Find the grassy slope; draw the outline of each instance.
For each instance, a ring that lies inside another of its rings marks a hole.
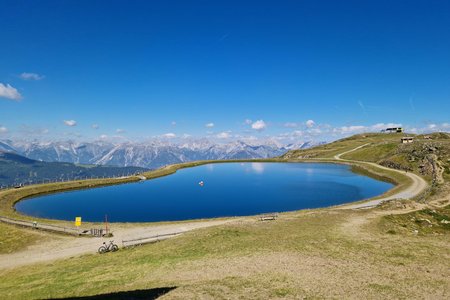
[[[450,175],[450,135],[438,134],[430,135],[432,139],[423,139],[424,135],[416,136],[414,143],[408,144],[399,144],[398,141],[381,141],[347,154],[343,156],[343,158],[355,160],[361,160],[374,162],[384,164],[391,162],[399,168],[420,173],[419,167],[422,165],[425,158],[430,155],[436,155],[439,159],[446,172],[443,174]]]
[[[391,134],[372,134],[360,134],[328,144],[319,146],[311,149],[291,151],[282,156],[285,159],[332,159],[335,155],[355,148],[367,144],[367,146],[340,156],[344,159],[372,162],[402,170],[412,171],[423,176],[430,181],[432,177],[430,170],[422,170],[419,168],[425,164],[427,157],[436,155],[444,171],[443,177],[448,180],[450,179],[450,135],[445,133],[438,133],[427,135],[418,135],[414,137],[414,142],[410,144],[401,144],[400,139],[405,135],[401,133]]]
[[[384,143],[393,143],[398,144],[403,134],[372,134],[361,134],[357,135],[344,139],[339,140],[331,143],[308,149],[291,151],[281,157],[292,159],[295,158],[333,158],[337,154],[350,150],[362,145],[369,143],[375,144]]]
[[[305,212],[288,214],[275,222],[257,222],[229,225],[196,231],[168,241],[129,249],[106,255],[94,255],[0,272],[0,298],[12,297],[18,299],[79,296],[128,290],[145,289],[160,287],[178,287],[166,296],[170,298],[193,298],[202,295],[207,298],[254,298],[263,299],[281,296],[296,297],[365,297],[402,298],[427,296],[436,299],[442,297],[449,284],[450,272],[448,265],[448,247],[450,236],[447,231],[438,238],[433,234],[414,235],[409,232],[394,234],[384,228],[396,228],[394,223],[387,225],[385,220],[380,231],[378,223],[362,226],[362,234],[342,230],[350,219],[366,218],[369,213],[365,211],[355,212],[323,210],[315,213]],[[350,224],[351,230],[355,230],[355,225]]]
[[[35,232],[11,225],[0,223],[0,254],[12,253],[19,250],[23,248],[45,240],[42,235]]]
[[[210,298],[272,298],[279,297],[340,298],[344,295],[355,298],[449,298],[450,270],[448,248],[450,242],[449,227],[440,221],[450,216],[448,207],[430,215],[429,211],[382,217],[370,211],[339,211],[328,209],[287,213],[275,222],[244,222],[191,232],[174,239],[155,244],[123,250],[111,255],[90,255],[55,262],[0,271],[0,298],[13,298],[18,299],[79,296],[162,287],[177,287],[163,297],[179,299],[199,297]],[[328,158],[366,143],[368,139],[374,143],[398,143],[399,135],[374,135],[365,137],[359,136],[312,149],[290,153],[285,158],[294,159],[306,155]],[[386,147],[383,151],[366,153],[369,159],[377,160],[378,156],[389,155],[390,148]],[[147,175],[162,176],[173,172],[176,166]],[[427,221],[413,221],[427,217],[435,228],[430,227]],[[434,197],[448,196],[438,192]]]
[[[383,218],[379,225],[382,231],[392,234],[396,234],[400,233],[405,234],[417,231],[421,234],[442,235],[450,231],[450,205],[439,209],[432,209],[428,208],[401,215],[388,215]]]

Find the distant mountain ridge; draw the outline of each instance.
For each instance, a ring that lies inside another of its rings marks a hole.
[[[6,140],[0,141],[0,150],[13,152],[35,160],[51,162],[68,162],[72,163],[117,166],[134,166],[154,169],[165,165],[198,160],[250,159],[259,158],[268,158],[280,156],[290,150],[303,149],[322,144],[324,142],[302,142],[284,145],[272,140],[264,141],[237,141],[221,144],[212,142],[206,139],[187,139],[177,143],[172,143],[162,140],[155,140],[137,143],[132,142],[114,143],[102,141],[86,142],[65,141],[49,142],[31,142]]]
[[[50,181],[74,180],[79,179],[103,177],[116,177],[125,175],[129,175],[146,171],[148,169],[137,167],[118,167],[110,166],[76,165],[71,163],[55,162],[44,162],[30,159],[15,153],[0,150],[0,187],[36,183],[40,183]]]

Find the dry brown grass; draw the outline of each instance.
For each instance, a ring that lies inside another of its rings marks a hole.
[[[439,235],[417,235],[406,233],[390,234],[380,225],[386,210],[355,211],[337,210],[318,210],[288,213],[276,221],[268,222],[247,221],[191,232],[177,238],[159,243],[120,251],[110,255],[92,255],[0,272],[0,298],[11,297],[18,299],[78,296],[120,291],[174,286],[178,287],[161,298],[169,299],[212,298],[217,299],[318,298],[421,298],[444,299],[449,297],[450,276],[449,251],[450,235],[446,232]]]
[[[124,250],[106,255],[92,255],[0,271],[0,298],[27,299],[84,296],[114,292],[163,287],[177,287],[160,299],[267,299],[286,298],[291,299],[314,298],[393,299],[405,298],[432,299],[450,299],[450,231],[443,227],[435,232],[414,233],[412,228],[402,229],[404,220],[410,220],[416,212],[412,201],[405,205],[358,211],[325,209],[285,213],[276,221],[258,222],[256,218],[191,232],[167,241]],[[349,139],[335,148],[323,147],[327,158],[356,146],[360,141]],[[443,187],[429,199],[435,202],[442,198]],[[448,214],[445,207],[439,214]],[[372,136],[378,140],[384,137]]]
[[[26,247],[30,246],[39,242],[44,242],[48,239],[48,235],[35,231],[31,229],[25,229],[17,226],[5,224],[0,222],[0,254],[4,254],[11,253],[18,251]]]

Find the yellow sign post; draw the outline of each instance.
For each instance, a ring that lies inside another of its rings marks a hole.
[[[81,217],[76,217],[75,220],[75,226],[79,227],[80,225],[81,227]]]

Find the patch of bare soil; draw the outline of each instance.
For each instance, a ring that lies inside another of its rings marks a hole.
[[[132,239],[178,232],[185,232],[196,229],[225,224],[230,222],[230,220],[215,220],[211,221],[205,221],[180,223],[161,225],[148,225],[120,228],[114,231],[114,238],[77,237],[58,235],[52,235],[52,238],[43,243],[34,244],[20,251],[13,253],[0,255],[0,269],[13,268],[20,266],[59,259],[68,258],[88,254],[94,254],[103,243],[112,240],[120,246],[122,240]],[[51,236],[47,232],[46,235]]]

